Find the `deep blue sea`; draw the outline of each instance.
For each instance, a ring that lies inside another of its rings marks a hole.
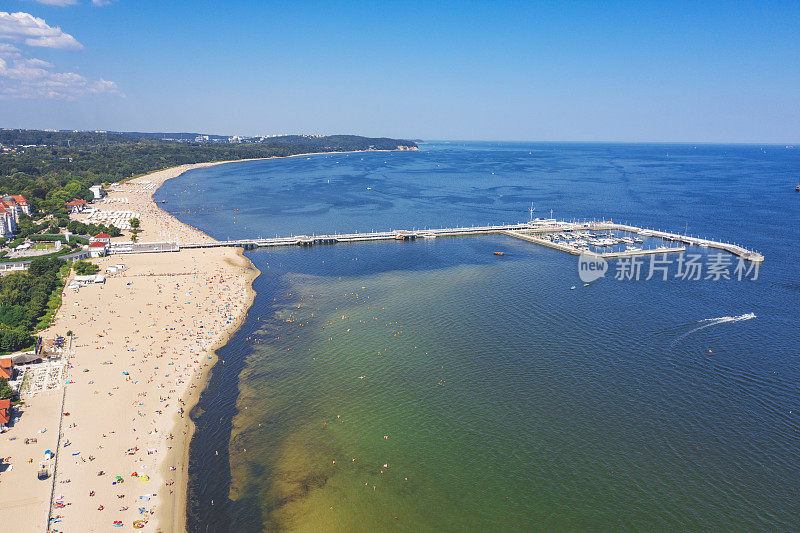
[[[193,416],[199,426],[191,450],[189,524],[190,531],[463,531],[704,530],[795,531],[800,529],[800,282],[798,275],[800,224],[800,151],[779,146],[631,144],[438,142],[421,144],[419,152],[331,154],[228,164],[196,170],[165,183],[155,196],[170,213],[220,239],[283,235],[457,226],[529,220],[532,202],[537,216],[568,220],[600,218],[738,243],[765,254],[766,262],[737,281],[735,257],[728,268],[732,279],[680,279],[673,264],[668,279],[614,280],[615,261],[606,277],[584,286],[573,256],[501,235],[257,250],[246,254],[263,273],[254,283],[258,295],[243,327],[219,353],[226,363],[217,366]],[[690,247],[707,268],[714,251]]]

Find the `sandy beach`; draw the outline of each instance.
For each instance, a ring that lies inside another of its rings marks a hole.
[[[164,532],[185,530],[188,451],[194,427],[187,416],[206,384],[208,372],[216,361],[215,350],[225,344],[243,321],[255,295],[251,283],[259,273],[237,248],[208,248],[165,253],[115,255],[93,260],[104,273],[109,265],[124,264],[126,269],[107,275],[107,283],[64,291],[62,305],[51,327],[41,334],[47,339],[73,331],[64,389],[28,398],[19,422],[3,437],[3,456],[13,467],[0,474],[0,524],[13,519],[17,531],[47,531],[48,511],[52,511],[50,532],[109,531],[119,527]],[[153,193],[167,180],[194,169],[233,161],[176,166],[108,186],[107,197],[91,205],[101,213],[71,215],[72,219],[96,223],[140,218],[139,242],[210,242],[213,238],[171,216],[153,201]],[[36,473],[45,450],[57,451],[54,480],[38,481]],[[113,241],[130,241],[129,231]],[[37,438],[36,444],[24,444],[25,438]],[[291,158],[320,154],[297,154]]]
[[[53,512],[63,520],[52,526],[60,531],[104,530],[120,520],[126,525],[143,519],[151,531],[181,528],[186,480],[185,448],[192,433],[187,414],[204,385],[205,373],[215,361],[212,352],[234,332],[250,303],[250,284],[256,273],[236,250],[228,249],[211,254],[200,251],[133,256],[125,258],[126,270],[103,284],[85,287],[64,302],[64,314],[54,326],[74,331],[76,338],[70,361],[70,376],[64,408],[65,418],[55,485],[55,501],[65,504]],[[104,267],[121,261],[117,256],[98,261]],[[124,483],[114,482],[120,475]]]
[[[29,399],[17,424],[3,436],[3,454],[14,467],[0,474],[0,523],[14,523],[17,531],[46,531],[53,486],[51,531],[110,531],[117,527],[139,527],[144,531],[184,531],[188,449],[193,429],[188,414],[206,383],[207,372],[216,361],[214,353],[240,325],[254,296],[251,285],[258,272],[238,249],[222,248],[154,254],[117,255],[94,260],[104,272],[108,266],[123,263],[125,270],[107,276],[107,283],[64,292],[62,306],[44,338],[73,332],[74,336],[69,356],[66,390],[44,393]],[[181,242],[211,240],[207,235],[176,220],[153,204],[152,194],[165,181],[201,164],[164,170],[114,186],[106,201],[95,206],[102,210],[117,210],[124,200],[125,209],[138,211],[141,225],[140,241],[156,241],[167,232]],[[58,452],[55,480],[39,481],[36,476],[40,460],[47,449]],[[24,444],[24,438],[37,437],[37,444]],[[61,443],[57,444],[61,422]]]

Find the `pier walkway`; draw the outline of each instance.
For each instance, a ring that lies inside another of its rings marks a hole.
[[[190,243],[163,242],[159,243],[112,243],[108,253],[146,253],[178,251],[182,249],[219,247],[239,247],[249,249],[283,246],[310,246],[326,244],[396,240],[401,241],[475,235],[486,235],[499,234],[523,240],[576,255],[587,252],[567,242],[555,242],[543,237],[548,234],[567,234],[573,232],[595,232],[620,231],[636,234],[641,237],[650,237],[676,243],[676,246],[660,246],[651,248],[603,252],[591,252],[606,258],[616,258],[654,254],[684,252],[688,245],[719,249],[752,262],[763,262],[764,255],[735,244],[726,243],[605,221],[589,222],[567,222],[550,219],[538,219],[518,224],[411,230],[396,230],[380,232],[313,235],[299,235],[286,237],[260,238]]]

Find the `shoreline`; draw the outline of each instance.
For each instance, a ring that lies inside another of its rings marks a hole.
[[[184,423],[179,415],[174,416],[173,434],[177,434],[178,428],[186,430],[181,432],[178,442],[174,443],[172,453],[167,455],[159,468],[166,477],[170,463],[178,463],[182,466],[177,472],[180,482],[172,495],[167,494],[160,508],[157,521],[159,530],[185,533],[187,524],[188,470],[190,449],[196,427],[189,414],[198,405],[200,397],[209,384],[211,371],[219,361],[216,351],[228,343],[230,339],[242,326],[256,296],[256,292],[252,287],[253,282],[261,273],[245,255],[243,250],[239,249],[237,254],[248,263],[249,271],[247,282],[249,289],[246,295],[244,309],[223,336],[207,351],[212,357],[212,364],[205,368],[199,378],[198,387],[188,390],[183,398],[186,414]],[[153,198],[166,181],[179,177],[191,170],[231,163],[259,161],[318,155],[375,152],[392,152],[401,150],[362,150],[353,151],[315,152],[273,157],[201,163],[168,168],[158,172],[172,171],[184,167],[181,172],[163,179],[153,191],[151,197],[152,204],[163,214],[200,233],[209,239],[216,240],[200,230],[182,222],[164,209]],[[137,178],[132,178],[125,182],[131,182],[155,174],[151,173]],[[183,460],[176,461],[177,457]]]
[[[116,255],[89,260],[106,273],[106,283],[62,290],[62,302],[49,327],[40,333],[45,340],[74,332],[69,351],[63,354],[63,388],[27,397],[23,415],[4,438],[4,453],[12,467],[0,474],[0,521],[13,520],[19,531],[96,531],[139,524],[143,531],[187,531],[189,453],[195,430],[190,414],[208,385],[212,370],[218,362],[217,353],[243,325],[256,295],[252,282],[261,274],[240,248],[214,248],[155,254]],[[71,219],[92,222],[140,218],[139,241],[159,241],[159,233],[184,242],[216,240],[168,213],[153,198],[163,182],[198,168],[229,163],[319,155],[372,152],[368,151],[303,153],[288,156],[179,165],[109,185],[107,197],[94,203],[98,213],[72,214]],[[55,451],[59,460],[49,480],[42,482],[35,477],[39,460],[47,449]],[[124,263],[123,271],[105,272],[108,266]],[[117,242],[129,240],[130,236],[111,239]],[[125,483],[112,483],[118,475]],[[39,442],[28,445],[28,437]]]
[[[190,450],[196,427],[191,417],[192,410],[198,405],[200,397],[209,384],[211,372],[220,360],[216,352],[228,343],[233,335],[240,329],[245,320],[257,293],[252,287],[253,282],[262,273],[244,255],[244,251],[240,249],[236,253],[250,264],[246,278],[249,289],[246,295],[243,309],[222,337],[206,351],[212,356],[211,364],[204,369],[198,379],[198,387],[188,390],[182,399],[186,406],[184,419],[177,414],[173,417],[174,424],[172,433],[180,435],[173,444],[172,453],[166,456],[160,469],[165,479],[169,474],[169,464],[180,464],[180,469],[175,471],[180,482],[172,495],[165,495],[157,521],[160,530],[173,532],[186,531],[188,487],[188,470]],[[167,489],[162,487],[160,493]],[[178,429],[186,429],[179,433]]]
[[[227,251],[202,252],[206,259],[218,267],[231,267],[244,285],[241,294],[235,295],[238,312],[228,323],[223,324],[213,343],[203,348],[194,363],[205,363],[194,369],[176,398],[183,405],[182,412],[173,414],[168,425],[162,425],[162,433],[169,432],[171,440],[161,439],[166,448],[154,471],[161,483],[153,497],[155,509],[146,530],[186,532],[187,523],[188,471],[190,448],[196,430],[190,415],[209,383],[211,371],[219,361],[216,351],[226,345],[243,324],[256,296],[252,283],[261,273],[244,254],[242,249]],[[179,220],[157,204],[153,196],[166,181],[181,176],[190,170],[223,164],[294,157],[353,153],[399,151],[395,150],[317,152],[262,158],[200,163],[171,167],[110,185],[109,201],[120,198],[129,203],[128,195],[134,198],[133,204],[141,209],[140,220],[140,241],[155,241],[158,233],[173,232],[184,242],[187,236],[204,240],[217,240],[201,231]],[[197,261],[197,257],[186,251],[176,254],[166,254],[174,265],[186,267],[192,261]],[[113,256],[97,261],[103,266],[116,258],[121,262],[135,262],[132,256]],[[63,489],[55,486],[56,478],[62,478],[64,469],[59,463],[59,472],[54,472],[54,494]],[[68,311],[63,304],[51,328],[55,326],[62,314]],[[125,307],[126,314],[136,312],[137,308]],[[233,253],[240,264],[234,265],[230,257]],[[193,318],[186,312],[180,320]],[[179,332],[176,324],[175,335],[191,333]],[[114,210],[113,205],[100,211]],[[64,415],[60,412],[60,420],[64,423]],[[70,377],[75,378],[73,370]]]

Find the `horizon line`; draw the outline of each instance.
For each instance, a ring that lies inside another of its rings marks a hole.
[[[184,133],[230,137],[238,136],[247,137],[264,137],[271,135],[279,137],[284,136],[296,136],[319,135],[325,136],[342,135],[351,135],[365,137],[386,138],[416,142],[494,142],[537,143],[564,143],[587,144],[670,144],[693,145],[758,145],[791,147],[800,146],[800,141],[795,142],[777,141],[727,141],[707,140],[703,141],[681,140],[593,140],[571,139],[543,140],[521,139],[492,139],[424,138],[419,136],[415,137],[392,137],[388,135],[367,135],[355,133],[304,133],[300,132],[279,134],[257,134],[253,135],[195,132],[188,130],[173,129],[172,131],[121,130],[107,129],[75,129],[63,128],[59,129],[47,128],[1,127],[0,130],[14,130],[43,131],[63,133],[132,133],[155,134]]]

